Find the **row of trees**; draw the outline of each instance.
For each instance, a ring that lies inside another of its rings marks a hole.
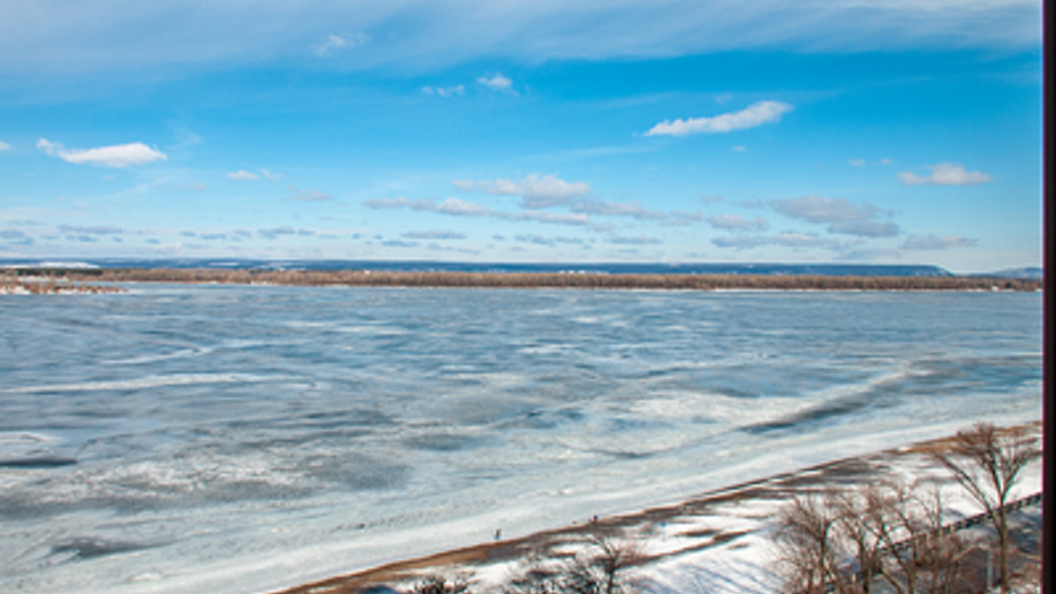
[[[754,289],[759,290],[985,290],[1036,291],[1042,283],[1036,280],[954,277],[878,277],[828,276],[726,275],[509,273],[433,272],[400,272],[357,270],[288,270],[284,271],[203,269],[107,269],[92,272],[91,280],[116,281],[245,284],[252,283],[303,286],[390,286],[413,287],[548,288],[692,290]],[[70,271],[70,278],[77,278],[77,273]]]
[[[949,529],[941,491],[935,483],[906,484],[894,478],[846,491],[830,491],[796,497],[782,512],[777,540],[788,579],[786,587],[787,594],[866,594],[883,584],[883,590],[903,594],[959,592],[970,586],[965,569],[967,554],[978,544]],[[1003,594],[1011,592],[1013,574],[1010,562],[1012,546],[1007,508],[1013,488],[1027,465],[1041,455],[1037,437],[1029,428],[1000,429],[983,422],[959,433],[953,443],[936,445],[927,454],[948,470],[965,491],[984,511],[997,534],[995,544],[983,543],[997,555],[997,574]]]

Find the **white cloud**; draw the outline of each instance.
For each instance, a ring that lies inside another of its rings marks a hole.
[[[317,57],[325,58],[339,50],[360,46],[366,43],[367,37],[362,34],[357,34],[344,37],[334,34],[329,34],[327,37],[311,46],[312,51]]]
[[[410,200],[404,197],[389,198],[383,197],[384,198],[368,199],[361,202],[369,208],[374,209],[399,208],[409,208],[413,210],[435,210],[436,206],[435,201],[427,200]]]
[[[806,220],[813,223],[835,223],[870,219],[880,211],[877,207],[867,204],[860,206],[850,203],[846,198],[831,199],[818,196],[807,196],[807,197],[778,200],[771,203],[772,207],[775,211],[788,217]]]
[[[504,76],[500,73],[497,73],[490,78],[485,76],[477,79],[477,82],[495,90],[502,91],[512,91],[512,80]]]
[[[294,200],[303,202],[312,201],[326,201],[333,200],[334,197],[324,192],[313,190],[300,190],[293,198]]]
[[[739,146],[735,146],[730,149],[734,152],[738,152],[739,153],[748,151],[746,147],[741,145],[737,145]]]
[[[420,245],[418,242],[407,242],[400,240],[388,240],[383,242],[382,240],[381,245],[388,247],[408,248],[412,248],[417,247]]]
[[[718,247],[727,248],[731,248],[739,250],[751,249],[772,243],[771,238],[759,236],[750,236],[738,235],[734,237],[719,237],[712,239],[712,243]]]
[[[527,210],[521,213],[507,217],[516,220],[530,220],[547,223],[568,225],[587,226],[591,226],[591,221],[588,215],[579,213],[573,214],[559,214],[534,210]]]
[[[262,169],[259,170],[264,177],[269,180],[278,180],[284,177],[280,174],[277,174],[272,172],[267,169]]]
[[[853,235],[863,237],[890,237],[897,236],[900,232],[898,225],[892,222],[887,222],[883,223],[873,221],[853,220],[851,221],[843,221],[834,223],[828,227],[827,232]]]
[[[627,216],[642,220],[665,220],[668,215],[659,211],[650,211],[645,209],[637,202],[618,203],[605,201],[588,200],[576,204],[571,208],[571,212],[607,216]]]
[[[926,167],[933,173],[922,177],[910,172],[898,172],[898,177],[905,186],[926,185],[974,185],[995,181],[990,175],[978,171],[968,172],[962,164],[945,162],[935,165]]]
[[[852,166],[864,166],[867,162],[863,159],[857,158],[855,159],[851,159],[848,163]]]
[[[0,229],[0,239],[10,246],[15,245],[29,246],[34,245],[35,239],[19,229]]]
[[[298,232],[293,228],[289,226],[281,226],[283,227],[257,229],[257,233],[259,236],[269,240],[273,240],[281,236],[295,235]]]
[[[0,151],[2,151],[7,150],[11,148],[11,144],[1,141],[0,142]]]
[[[592,189],[589,185],[583,182],[567,182],[552,174],[540,177],[536,174],[530,174],[520,181],[514,181],[508,178],[491,181],[482,181],[473,183],[475,188],[483,192],[494,195],[509,195],[522,197],[523,208],[544,208],[552,206],[567,205],[574,199],[591,193]],[[457,184],[466,182],[458,181]]]
[[[728,215],[715,215],[707,218],[707,222],[711,227],[720,229],[731,230],[757,229],[762,230],[768,227],[767,221],[758,215],[754,221],[747,220],[737,214],[730,214]]]
[[[312,45],[312,50],[317,56],[324,57],[328,56],[333,51],[344,47],[348,44],[342,37],[332,34],[330,34],[325,40]]]
[[[426,86],[421,89],[423,93],[431,95],[438,95],[445,98],[457,95],[461,96],[465,94],[465,89],[464,85],[456,85],[458,86],[446,87],[438,87]]]
[[[67,149],[60,143],[54,143],[42,138],[36,144],[39,150],[50,156],[58,157],[70,163],[77,164],[86,164],[116,168],[122,168],[134,165],[140,165],[159,160],[167,160],[167,156],[159,151],[151,148],[141,142],[86,149]]]
[[[453,239],[466,239],[466,235],[463,233],[451,231],[412,231],[401,234],[404,237],[410,239],[420,239],[425,240],[430,239],[434,240]]]
[[[59,226],[60,232],[68,234],[108,235],[117,234],[124,234],[125,230],[115,226],[111,225],[81,226],[64,225]]]
[[[973,247],[977,245],[977,240],[965,238],[961,236],[937,236],[930,234],[924,237],[914,235],[909,237],[899,248],[903,250],[942,250],[952,248],[969,247]]]
[[[452,180],[452,184],[458,189],[465,191],[472,191],[475,185],[473,180],[467,179],[456,179]]]
[[[255,180],[259,179],[259,175],[254,173],[243,170],[239,170],[234,172],[229,172],[225,175],[230,179],[235,180]]]
[[[470,201],[466,201],[451,197],[442,202],[429,210],[432,210],[446,214],[460,216],[472,216],[476,217],[487,216],[495,216],[500,213],[490,208]],[[415,208],[421,210],[427,210],[424,208]]]
[[[892,160],[888,158],[884,158],[879,161],[879,164],[884,165],[889,165],[894,164]]]
[[[820,237],[816,234],[793,231],[785,231],[774,236],[747,235],[739,234],[734,236],[720,237],[712,239],[712,243],[719,247],[740,250],[752,249],[767,245],[776,245],[795,250],[817,248],[842,252],[851,246],[860,244],[862,240],[856,240],[852,242],[841,242]]]
[[[662,222],[662,224],[670,226],[680,226],[689,225],[703,220],[703,213],[700,211],[688,212],[677,210],[672,210],[670,214],[670,219]]]
[[[514,241],[525,243],[531,243],[539,245],[552,246],[559,244],[586,245],[582,239],[572,237],[561,236],[555,237],[547,237],[536,234],[519,234],[514,237]]]
[[[364,200],[363,204],[369,208],[375,209],[398,208],[407,208],[411,210],[433,212],[456,216],[487,217],[491,216],[500,218],[508,215],[479,204],[454,198],[449,198],[438,204],[434,199],[424,200],[411,200],[403,197],[395,198],[381,198]]]
[[[702,202],[707,203],[717,203],[723,201],[723,197],[719,195],[713,195],[701,194],[699,198]]]
[[[371,209],[404,208],[420,211],[433,212],[454,216],[483,217],[517,221],[534,221],[555,224],[586,226],[602,230],[604,226],[594,225],[586,214],[562,214],[533,210],[528,210],[518,213],[502,212],[476,203],[455,198],[449,198],[439,203],[432,199],[426,200],[412,200],[402,197],[395,198],[364,199],[363,204]]]
[[[335,198],[327,193],[316,190],[300,189],[293,186],[288,186],[288,188],[292,194],[286,199],[304,202],[312,202],[333,200]]]
[[[727,133],[732,131],[753,128],[768,123],[780,121],[784,114],[793,110],[792,106],[786,103],[775,101],[760,101],[740,111],[727,113],[711,117],[680,119],[658,123],[644,135],[649,136],[665,135],[676,136],[701,133]]]
[[[814,234],[809,234],[787,231],[772,238],[772,242],[785,247],[798,248],[802,248],[831,246],[832,243],[822,239]]]
[[[613,236],[609,238],[609,243],[620,245],[657,245],[662,243],[660,239],[640,235],[631,237],[625,236]]]

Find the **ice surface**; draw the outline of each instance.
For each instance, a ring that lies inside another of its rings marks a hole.
[[[46,592],[257,592],[390,561],[490,540],[497,529],[509,538],[590,518],[683,499],[700,492],[842,457],[951,433],[977,419],[1010,425],[1040,418],[1040,296],[1014,294],[706,293],[364,289],[140,285],[130,294],[32,300],[0,297],[0,364],[7,370],[0,391],[0,559],[0,590]],[[752,563],[736,555],[728,563]]]

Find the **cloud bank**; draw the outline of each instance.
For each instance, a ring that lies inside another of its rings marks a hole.
[[[383,3],[366,0],[247,3],[241,0],[107,0],[103,11],[97,3],[54,0],[0,2],[0,71],[46,71],[77,72],[119,71],[132,67],[226,64],[258,64],[300,58],[318,60],[343,68],[429,68],[490,58],[535,63],[559,59],[592,60],[665,57],[748,49],[819,51],[968,47],[1039,47],[1041,3],[1034,0],[841,0],[789,2],[766,0],[751,2],[673,0],[659,4],[645,0],[558,2],[531,0],[510,0],[500,3],[487,0],[393,0]],[[351,23],[371,42],[347,51],[359,37],[333,32],[334,23]]]

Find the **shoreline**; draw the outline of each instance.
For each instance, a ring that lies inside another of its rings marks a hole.
[[[777,509],[795,495],[836,485],[855,487],[875,480],[885,473],[903,474],[912,479],[934,477],[949,488],[952,483],[939,468],[928,462],[925,452],[930,448],[941,448],[954,441],[953,435],[852,456],[711,490],[676,503],[659,505],[629,512],[594,518],[513,538],[475,544],[393,562],[266,592],[270,594],[356,594],[376,587],[407,588],[427,576],[459,576],[470,582],[491,582],[534,559],[567,557],[595,535],[651,541],[636,566],[645,567],[644,578],[655,583],[661,581],[664,573],[685,570],[685,564],[700,565],[700,556],[715,555],[723,567],[754,566],[738,558],[764,557],[753,568],[766,574],[740,576],[765,588],[778,577],[766,569],[772,519]],[[1033,471],[1027,474],[1015,491],[1021,497],[1040,491],[1040,463],[1035,462]],[[952,497],[954,512],[963,514],[974,506],[964,495]],[[1041,421],[1023,424],[1040,431]]]
[[[103,285],[87,284],[83,282],[75,282],[64,278],[58,279],[50,278],[19,278],[14,280],[0,279],[0,295],[31,295],[106,294],[128,293],[127,289],[111,285]]]
[[[1040,292],[1043,284],[1042,280],[980,277],[864,276],[697,274],[589,274],[498,272],[399,272],[362,270],[302,271],[283,271],[244,269],[158,269],[131,268],[82,270],[56,269],[51,271],[26,269],[26,273],[51,275],[43,282],[144,283],[218,284],[291,286],[526,289],[641,290],[734,291],[893,291]],[[23,282],[16,275],[8,282]]]

